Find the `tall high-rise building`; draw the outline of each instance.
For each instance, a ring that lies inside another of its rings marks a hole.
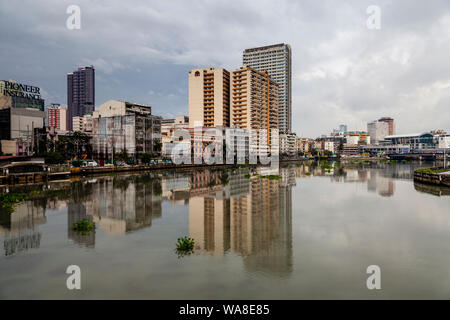
[[[205,127],[215,127],[217,126],[230,127],[230,74],[227,70],[220,68],[203,68],[201,69],[194,69],[189,72],[189,127],[193,128],[196,123],[201,123]]]
[[[383,117],[378,120],[378,121],[383,122],[389,123],[388,124],[389,131],[388,135],[394,135],[395,133],[394,119],[389,117]]]
[[[367,130],[370,136],[371,145],[372,144],[379,144],[379,142],[385,138],[385,137],[391,135],[389,134],[390,128],[389,129],[389,124],[390,123],[382,121],[377,120],[370,122],[367,125]]]
[[[243,67],[232,72],[231,95],[231,126],[246,129],[267,129],[269,135],[270,129],[278,129],[278,102],[279,85],[264,71],[258,71],[250,67]]]
[[[47,115],[48,117],[47,122],[48,126],[52,127],[58,130],[65,131],[67,131],[67,109],[63,107],[55,105],[47,109]]]
[[[86,67],[80,68],[76,71],[67,74],[67,89],[68,117],[67,122],[68,130],[73,131],[73,117],[92,113],[95,108],[95,70],[93,66],[88,66]]]
[[[279,86],[278,120],[278,123],[280,132],[288,133],[291,132],[292,122],[292,113],[291,109],[292,101],[292,79],[291,56],[291,47],[287,44],[278,44],[268,46],[246,49],[243,53],[243,65],[248,66],[260,71],[267,71],[269,75]]]

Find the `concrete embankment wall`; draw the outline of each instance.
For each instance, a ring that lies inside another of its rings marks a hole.
[[[414,180],[417,181],[436,185],[449,186],[450,188],[450,174],[436,174],[421,172],[415,171],[414,174]],[[434,169],[439,169],[437,168],[431,168]]]

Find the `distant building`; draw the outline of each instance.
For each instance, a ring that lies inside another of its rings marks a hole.
[[[66,108],[59,106],[54,106],[52,107],[47,109],[47,118],[48,116],[47,122],[48,126],[56,129],[62,131],[67,131],[67,108]]]
[[[384,140],[378,145],[367,146],[363,146],[362,149],[365,152],[369,152],[373,154],[378,153],[382,153],[393,154],[414,152],[429,151],[438,151],[438,149],[450,149],[450,135],[442,131],[440,132],[432,131],[430,132],[410,134],[386,136]]]
[[[161,119],[161,134],[162,150],[162,154],[168,156],[172,154],[173,146],[174,141],[173,140],[174,133],[178,130],[182,130],[183,129],[187,130],[189,127],[189,117],[185,116],[180,116],[170,119]]]
[[[243,65],[247,66],[259,71],[266,71],[273,81],[277,83],[279,87],[278,94],[278,119],[279,129],[281,133],[290,133],[292,128],[292,78],[291,55],[291,48],[289,44],[279,44],[253,48],[246,49],[243,53]]]
[[[88,134],[92,133],[93,125],[93,118],[92,114],[85,114],[87,115],[73,117],[73,131],[83,132]]]
[[[371,138],[368,132],[360,131],[349,131],[344,133],[344,137],[348,139],[348,137],[358,137],[358,143],[361,144],[366,145],[371,143]]]
[[[446,134],[434,134],[430,132],[425,132],[423,133],[411,134],[401,135],[397,135],[389,136],[385,137],[384,145],[409,145],[411,151],[417,150],[438,149],[440,143],[443,147],[450,142],[450,136]]]
[[[250,143],[253,151],[257,146],[261,149],[272,144],[271,135],[271,129],[278,129],[278,93],[279,85],[271,78],[267,72],[258,71],[249,67],[242,67],[239,69],[232,71],[231,78],[232,78],[231,85],[232,94],[231,101],[231,127],[252,130],[252,135]],[[259,129],[267,130],[265,134],[260,135]]]
[[[360,140],[360,137],[358,135],[354,135],[352,136],[347,136],[346,139],[346,143],[349,145],[358,145]]]
[[[151,114],[151,107],[134,103],[116,100],[110,100],[99,106],[93,114],[93,150],[94,156],[99,160],[111,160],[114,153],[126,151],[129,156],[136,159],[141,153],[149,153],[156,154],[160,152],[158,145],[161,141],[161,117],[155,116]]]
[[[194,69],[190,71],[188,76],[189,96],[189,126],[192,128],[198,124],[203,127],[215,127],[217,126],[230,127],[230,73],[226,70],[222,68],[203,68],[201,69]]]
[[[367,125],[367,130],[370,136],[371,145],[372,144],[377,145],[387,136],[389,136],[390,128],[390,123],[386,121],[382,121],[377,120],[370,122]]]
[[[360,154],[359,147],[360,146],[356,145],[344,144],[342,150],[342,154],[345,155],[358,155]]]
[[[283,155],[293,156],[296,155],[296,141],[297,139],[295,134],[294,133],[288,134],[283,134],[283,133],[279,135],[280,143],[279,141],[280,154]]]
[[[388,135],[394,135],[395,133],[395,128],[394,119],[393,119],[389,117],[383,117],[378,120],[380,122],[384,122],[388,124]]]
[[[311,151],[312,147],[310,138],[305,138],[297,137],[296,142],[297,152],[302,153],[307,153]]]
[[[17,155],[31,155],[33,152],[33,133],[35,128],[42,128],[44,125],[45,112],[44,111],[44,101],[41,97],[40,88],[19,83],[13,80],[7,81],[3,79],[0,83],[0,137],[2,148],[8,149],[8,151],[3,150],[3,153],[10,154],[13,149]]]
[[[333,129],[333,132],[330,134],[333,136],[343,136],[346,131],[347,133],[347,125],[343,124],[341,124],[337,129]]]
[[[35,140],[34,139],[35,150],[40,154],[47,152],[53,152],[57,151],[57,144],[67,135],[71,133],[68,131],[63,131],[59,130],[54,127],[45,126],[42,128],[36,128],[34,136]]]
[[[335,153],[335,145],[333,141],[324,141],[324,150],[329,151],[333,153]]]
[[[91,114],[95,108],[95,70],[93,66],[88,66],[83,68],[79,68],[75,71],[67,74],[67,93],[68,115],[68,130],[73,131],[73,117],[79,116],[83,116],[86,114]]]

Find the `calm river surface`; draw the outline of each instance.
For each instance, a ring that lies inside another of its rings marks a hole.
[[[328,170],[308,165],[294,165],[279,169],[280,180],[246,176],[247,171],[197,170],[185,173],[135,174],[82,178],[78,181],[53,182],[43,187],[48,196],[21,204],[12,212],[0,212],[0,299],[245,299],[450,299],[450,190],[413,183],[412,175],[415,168],[433,164],[393,164],[373,163],[337,170]],[[179,258],[175,251],[177,237],[189,236],[195,239],[195,252]],[[66,286],[68,265],[78,265],[81,269],[81,290],[68,290]],[[381,290],[367,290],[368,265],[378,265],[381,269]],[[96,231],[83,235],[72,231],[72,223],[86,218],[96,224]]]

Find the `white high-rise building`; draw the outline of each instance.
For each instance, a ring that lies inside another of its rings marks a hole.
[[[387,136],[389,136],[389,123],[387,122],[375,120],[376,121],[369,122],[367,125],[367,130],[370,136],[370,140],[372,144],[378,145],[380,141],[384,139]]]
[[[278,44],[268,46],[246,49],[243,53],[243,65],[251,67],[259,71],[267,71],[269,75],[279,86],[278,120],[278,123],[280,132],[289,133],[291,132],[292,122],[292,113],[291,109],[292,101],[292,79],[291,56],[291,47],[287,44]]]

